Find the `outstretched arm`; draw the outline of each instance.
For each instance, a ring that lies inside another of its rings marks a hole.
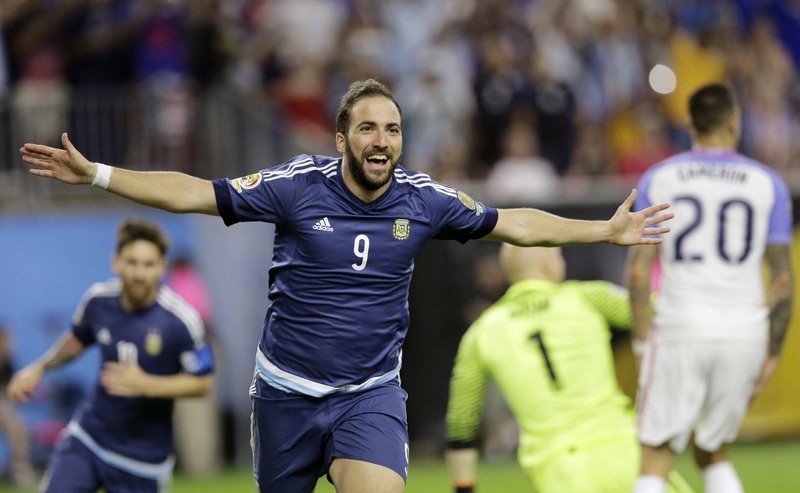
[[[606,221],[578,220],[565,218],[536,209],[500,209],[497,223],[493,231],[484,239],[503,241],[519,246],[550,246],[597,243],[604,242],[625,246],[640,244],[658,244],[662,239],[652,236],[667,233],[670,229],[659,224],[675,216],[671,213],[657,214],[670,206],[666,204],[658,204],[637,212],[631,212],[631,208],[636,198],[636,190],[632,190],[631,194],[618,208],[612,218]]]
[[[11,399],[21,402],[27,402],[43,376],[47,371],[57,368],[71,361],[83,352],[85,345],[70,331],[63,335],[42,357],[15,373],[8,384],[7,393]]]
[[[106,173],[110,172],[108,183],[104,188],[115,194],[142,204],[172,212],[185,213],[193,212],[219,216],[213,186],[210,181],[177,172],[138,172],[115,167],[105,169]],[[31,165],[30,174],[50,178],[69,184],[93,184],[99,171],[104,172],[103,165],[89,161],[73,146],[66,133],[62,133],[63,150],[43,145],[27,143],[20,149],[23,161]]]

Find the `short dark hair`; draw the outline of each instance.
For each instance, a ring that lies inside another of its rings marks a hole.
[[[728,118],[735,112],[737,105],[733,91],[728,85],[721,83],[715,83],[701,87],[692,94],[689,101],[689,110],[692,126],[699,135],[705,135],[713,132],[723,126]]]
[[[117,242],[116,251],[118,255],[124,247],[138,240],[142,240],[150,242],[157,246],[160,252],[162,257],[165,256],[169,247],[169,241],[167,237],[160,227],[156,223],[140,218],[126,218],[120,226],[117,233]]]
[[[400,106],[394,97],[388,86],[374,79],[366,79],[353,82],[342,98],[336,116],[336,132],[346,135],[349,127],[352,107],[360,100],[367,97],[381,96],[390,99],[395,105],[402,119],[402,112]]]

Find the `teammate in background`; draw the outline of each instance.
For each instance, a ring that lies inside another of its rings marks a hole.
[[[457,493],[472,493],[475,489],[478,455],[477,440],[487,382],[494,379],[521,428],[517,459],[539,493],[618,493],[631,491],[637,475],[640,453],[637,441],[632,402],[618,387],[613,361],[610,326],[628,330],[633,325],[626,290],[606,281],[564,281],[565,265],[559,248],[520,248],[505,244],[501,246],[500,257],[503,270],[511,285],[504,296],[482,314],[465,333],[459,347],[452,375],[446,421],[448,445],[446,458]],[[691,488],[675,473],[670,492],[691,492]]]
[[[635,323],[634,336],[643,353],[638,394],[639,441],[643,444],[641,474],[636,483],[635,493],[665,492],[665,480],[674,463],[675,457],[687,447],[690,436],[694,436],[694,458],[703,473],[706,493],[736,493],[744,490],[727,454],[727,444],[733,441],[753,397],[762,389],[777,366],[792,310],[793,275],[790,263],[792,220],[790,194],[777,172],[736,152],[741,126],[740,111],[729,86],[715,83],[698,89],[689,100],[693,149],[652,166],[641,179],[637,209],[647,209],[650,204],[668,200],[677,207],[675,230],[659,247],[648,245],[634,247],[629,253],[627,278]],[[658,255],[661,267],[661,292],[652,318],[649,304],[651,268]],[[764,295],[762,269],[764,259],[770,267],[769,289]]]
[[[319,477],[327,473],[339,493],[390,493],[403,491],[408,467],[408,437],[405,408],[406,393],[400,386],[401,349],[408,327],[408,293],[415,254],[428,238],[454,239],[462,242],[482,238],[525,245],[547,245],[607,242],[623,245],[660,242],[644,233],[660,234],[669,230],[659,225],[672,214],[654,214],[668,207],[664,203],[636,213],[629,212],[636,195],[632,193],[609,221],[587,221],[566,219],[534,209],[493,209],[473,200],[464,193],[435,182],[426,175],[398,167],[402,150],[402,118],[400,108],[388,87],[372,79],[354,82],[342,99],[336,118],[336,144],[341,156],[300,155],[279,166],[244,177],[210,181],[175,172],[136,172],[87,161],[63,134],[64,150],[29,143],[20,149],[33,174],[73,184],[92,184],[143,204],[175,212],[195,212],[221,216],[227,226],[243,221],[271,222],[277,226],[269,278],[269,304],[256,357],[256,375],[252,384],[254,474],[261,492],[312,492]]]
[[[6,396],[6,389],[14,370],[12,351],[11,337],[9,329],[0,324],[0,428],[7,442],[10,459],[10,465],[9,469],[11,482],[17,486],[26,487],[36,483],[36,475],[30,459],[30,447],[27,427],[17,411],[14,404]]]
[[[160,493],[168,488],[174,463],[172,419],[173,398],[206,394],[212,385],[213,358],[200,317],[192,307],[160,282],[166,268],[167,239],[157,225],[138,219],[129,219],[123,222],[118,232],[116,252],[113,258],[113,269],[119,278],[92,285],[83,297],[74,314],[71,328],[40,358],[15,374],[8,385],[8,394],[15,400],[26,401],[46,372],[73,360],[92,344],[98,344],[102,361],[98,383],[93,393],[82,405],[63,433],[49,465],[39,491],[58,493],[88,493],[103,489],[109,493],[146,492]]]

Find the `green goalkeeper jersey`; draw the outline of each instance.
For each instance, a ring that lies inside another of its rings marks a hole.
[[[487,381],[494,379],[520,426],[519,459],[523,466],[535,466],[572,446],[625,437],[635,440],[635,427],[630,400],[621,390],[616,379],[610,342],[610,327],[629,329],[632,323],[627,293],[624,289],[606,281],[569,281],[557,284],[539,280],[525,280],[512,285],[504,296],[478,318],[465,334],[460,344],[453,371],[446,422],[449,443],[454,447],[473,446],[477,438]]]

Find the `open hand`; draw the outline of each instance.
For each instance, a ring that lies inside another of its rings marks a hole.
[[[628,197],[619,207],[610,221],[612,233],[610,243],[625,246],[640,244],[661,244],[661,238],[654,236],[664,234],[670,231],[669,227],[664,226],[652,227],[674,217],[673,213],[657,214],[663,210],[669,208],[669,204],[664,203],[651,206],[638,212],[630,212],[637,196],[637,190],[633,189]]]
[[[59,149],[44,145],[29,143],[24,144],[20,151],[22,155],[22,160],[32,166],[29,172],[33,175],[50,178],[69,184],[90,184],[96,171],[97,165],[89,161],[73,146],[65,131],[61,139],[64,149]]]

